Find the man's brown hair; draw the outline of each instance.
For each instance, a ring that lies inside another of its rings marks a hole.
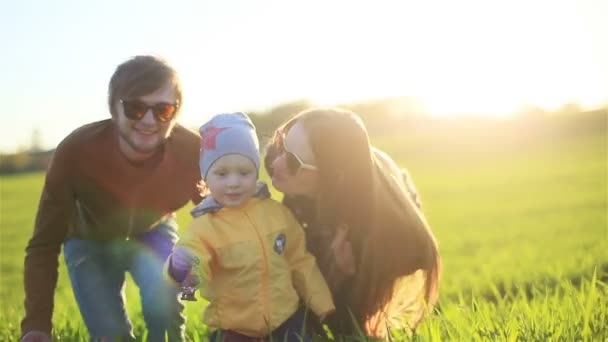
[[[150,55],[140,55],[131,58],[118,66],[111,78],[108,89],[108,105],[112,118],[116,116],[115,104],[122,99],[132,99],[149,94],[159,89],[168,84],[172,84],[174,87],[178,109],[181,107],[182,99],[182,93],[181,84],[176,70],[163,59],[159,57]]]

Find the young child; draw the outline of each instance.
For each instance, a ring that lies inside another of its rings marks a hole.
[[[200,171],[208,192],[201,203],[192,210],[193,222],[183,234],[167,263],[169,276],[182,285],[186,279],[197,278],[201,296],[209,301],[203,320],[213,332],[209,339],[215,341],[217,337],[229,340],[270,339],[278,341],[297,341],[303,331],[304,312],[299,307],[299,299],[321,319],[335,309],[329,289],[316,265],[314,257],[306,251],[304,231],[289,210],[280,203],[270,198],[268,187],[257,179],[260,165],[259,146],[254,125],[244,113],[218,114],[201,127]]]

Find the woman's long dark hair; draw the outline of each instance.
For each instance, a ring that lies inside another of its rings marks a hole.
[[[312,210],[300,219],[314,224],[306,230],[309,249],[316,257],[320,268],[326,278],[335,297],[338,314],[349,315],[341,320],[351,320],[349,309],[358,325],[369,335],[382,336],[389,324],[395,324],[395,319],[407,319],[407,324],[413,329],[436,300],[441,266],[437,243],[429,227],[411,195],[412,191],[404,179],[402,172],[387,155],[371,147],[365,126],[357,115],[346,110],[332,108],[307,110],[298,114],[280,127],[268,148],[265,165],[271,175],[270,163],[276,156],[282,143],[282,134],[297,122],[302,124],[308,136],[319,172],[319,191]],[[348,237],[353,247],[357,272],[347,280],[336,275],[337,269],[329,245],[338,226],[348,226]],[[286,204],[292,208],[301,211],[302,201],[294,200],[286,196]]]

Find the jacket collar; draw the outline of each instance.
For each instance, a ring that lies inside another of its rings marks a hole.
[[[203,199],[198,205],[191,210],[192,217],[196,217],[200,216],[209,212],[217,212],[224,207],[214,199],[211,195],[206,195]],[[270,192],[267,185],[264,182],[260,181],[257,184],[257,188],[255,193],[253,197],[259,198],[261,199],[270,198]]]

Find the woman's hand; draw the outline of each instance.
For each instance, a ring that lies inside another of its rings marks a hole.
[[[355,273],[356,269],[355,264],[355,260],[351,243],[348,239],[348,228],[344,223],[337,228],[335,236],[330,246],[334,256],[335,262],[339,270],[343,273],[347,275],[351,275]]]
[[[38,331],[31,331],[27,333],[21,338],[20,342],[51,342],[51,339],[49,335],[44,332]]]

